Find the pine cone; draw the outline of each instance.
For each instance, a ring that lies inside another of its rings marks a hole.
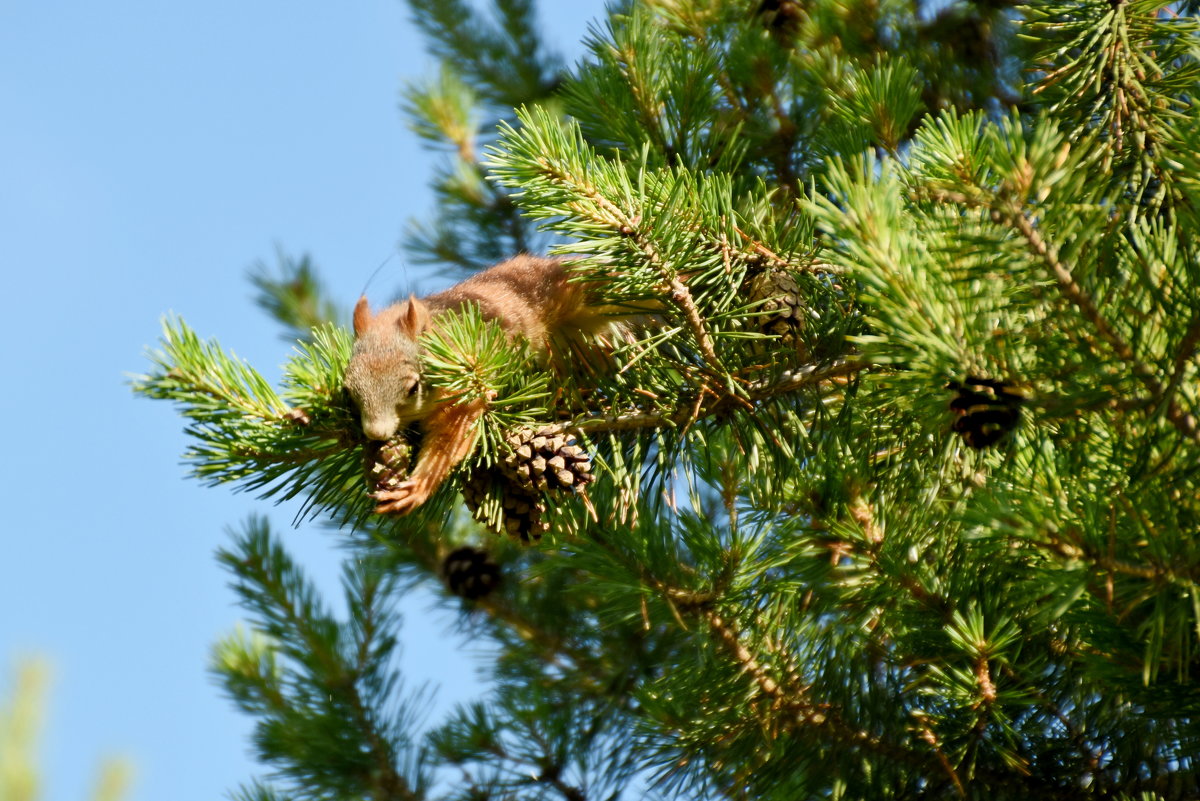
[[[460,491],[468,509],[476,520],[487,525],[487,520],[481,516],[481,510],[492,492],[495,482],[490,470],[482,468],[475,468],[465,475],[460,484]]]
[[[364,447],[364,476],[369,489],[373,492],[392,489],[407,477],[411,460],[411,447],[403,435],[384,442],[370,441]]]
[[[957,417],[952,427],[954,431],[960,433],[968,446],[977,449],[982,449],[993,445],[1016,427],[1020,420],[1021,412],[1020,406],[1027,400],[1022,393],[1010,384],[996,380],[969,376],[961,383],[953,381],[946,385],[957,393],[948,406]]]
[[[793,37],[798,33],[802,20],[803,10],[800,2],[793,0],[763,0],[756,11],[773,33],[787,37]]]
[[[477,467],[464,477],[460,488],[464,499],[474,518],[492,530],[523,544],[535,544],[550,527],[545,518],[547,508],[542,492],[557,490],[580,492],[593,480],[590,458],[584,450],[574,444],[574,436],[548,427],[535,431],[523,429],[512,432],[507,440],[510,451],[495,471]]]
[[[443,573],[449,589],[453,594],[471,600],[475,600],[487,596],[499,585],[502,576],[499,565],[494,562],[486,551],[469,546],[462,546],[447,555],[443,563]]]
[[[539,492],[526,490],[508,478],[485,468],[476,468],[465,477],[460,488],[467,506],[475,519],[496,533],[505,535],[516,541],[526,545],[536,543],[549,528],[549,524],[542,518],[547,510]]]
[[[809,311],[797,280],[791,273],[780,269],[769,269],[749,278],[744,288],[751,301],[762,301],[756,307],[759,332],[777,336],[786,344],[798,348],[804,345],[803,333],[807,330]]]
[[[539,495],[515,491],[507,491],[502,499],[503,515],[502,521],[503,533],[513,540],[525,545],[536,544],[551,526],[543,518],[547,510],[546,504]]]
[[[500,466],[501,472],[526,494],[550,490],[568,490],[580,493],[592,480],[590,457],[583,449],[574,444],[575,436],[550,428],[544,428],[535,432],[528,429],[515,430],[506,440],[511,450]]]

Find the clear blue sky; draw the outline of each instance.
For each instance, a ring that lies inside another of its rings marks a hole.
[[[313,256],[339,300],[348,306],[376,266],[395,249],[406,220],[424,216],[431,198],[426,185],[435,157],[421,150],[397,109],[402,84],[433,72],[402,0],[331,3],[118,0],[110,3],[58,2],[0,4],[0,260],[7,301],[0,320],[4,373],[0,583],[0,694],[7,690],[14,658],[24,654],[45,655],[55,668],[42,751],[44,801],[86,799],[100,758],[115,753],[135,762],[135,801],[208,801],[261,772],[248,756],[250,723],[225,700],[206,673],[209,645],[240,618],[212,552],[228,540],[223,530],[259,510],[285,530],[295,512],[187,479],[178,459],[187,445],[172,407],[131,397],[126,375],[146,370],[145,348],[156,343],[161,315],[171,310],[273,376],[290,351],[274,324],[253,306],[244,274],[257,259],[273,262],[276,247]],[[441,683],[435,711],[477,690],[475,654],[457,652],[451,616],[431,615],[427,596],[406,603],[404,664],[409,684]],[[577,58],[588,20],[602,12],[603,0],[542,0],[542,19],[560,53]],[[333,587],[338,567],[334,536],[314,526],[286,531],[288,545],[325,586]],[[381,296],[409,281],[422,291],[443,286],[446,279],[407,269],[401,256],[373,284]]]

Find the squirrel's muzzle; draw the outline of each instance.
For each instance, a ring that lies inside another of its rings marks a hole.
[[[400,422],[397,416],[388,417],[362,418],[362,426],[364,434],[370,439],[384,441],[390,439],[396,432],[399,427]]]

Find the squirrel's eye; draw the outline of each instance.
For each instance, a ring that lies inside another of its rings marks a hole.
[[[411,395],[415,393],[418,387],[419,381],[418,379],[414,379],[409,383],[408,383],[405,389],[405,395]]]

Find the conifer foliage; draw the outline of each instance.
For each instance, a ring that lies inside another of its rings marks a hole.
[[[478,447],[453,482],[410,517],[373,516],[368,484],[402,475],[417,436],[368,447],[341,384],[351,334],[313,311],[327,308],[307,259],[280,280],[259,276],[262,305],[294,330],[306,322],[280,388],[173,318],[137,392],[177,403],[196,442],[188,456],[198,478],[299,502],[300,516],[326,515],[352,547],[346,571],[347,620],[333,618],[265,522],[252,520],[223,554],[253,627],[217,645],[214,669],[232,698],[259,722],[254,745],[270,774],[238,799],[982,798],[1200,798],[1200,259],[1200,116],[1195,108],[1200,48],[1193,4],[1132,0],[1053,0],[1028,6],[960,0],[628,0],[592,26],[585,59],[568,69],[540,45],[532,0],[493,0],[490,16],[464,0],[409,0],[444,69],[407,93],[406,110],[419,134],[444,153],[432,219],[416,224],[406,244],[415,258],[473,269],[525,249],[556,248],[614,304],[650,311],[611,351],[573,345],[566,363],[546,367],[470,312],[427,339],[426,381],[469,399],[489,398]],[[421,581],[463,610],[463,630],[497,646],[490,694],[420,735],[389,657],[401,635],[391,610],[399,593]]]

